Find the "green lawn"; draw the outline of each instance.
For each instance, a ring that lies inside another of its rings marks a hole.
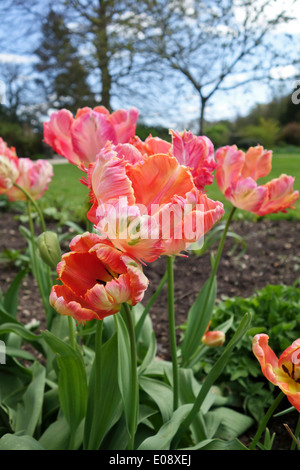
[[[58,164],[54,165],[54,176],[52,181],[49,186],[49,190],[45,194],[43,198],[43,205],[46,206],[48,204],[52,205],[57,204],[76,212],[84,209],[88,196],[88,190],[86,186],[79,182],[82,177],[86,177],[84,173],[72,164],[67,163],[65,164]],[[300,191],[300,154],[274,154],[272,164],[272,172],[265,178],[258,181],[264,183],[285,173],[295,177],[294,188]],[[225,209],[225,216],[230,212],[231,204],[224,198],[215,181],[212,185],[208,187],[208,195],[211,199],[218,200],[224,203]],[[267,216],[273,218],[275,217],[296,218],[300,219],[300,199],[298,199],[294,210],[289,210],[287,214],[280,213],[277,215]],[[250,215],[243,211],[239,210],[239,214],[247,217]]]
[[[76,211],[84,205],[88,196],[88,188],[78,180],[85,178],[86,174],[70,163],[64,164],[53,164],[54,176],[50,184],[48,189],[42,199],[44,206],[51,205],[57,203],[68,209]]]

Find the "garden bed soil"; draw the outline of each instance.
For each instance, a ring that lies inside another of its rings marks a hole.
[[[300,276],[300,238],[299,233],[300,223],[294,220],[290,221],[283,219],[272,220],[265,218],[255,222],[246,220],[232,221],[231,230],[241,236],[246,243],[246,252],[242,251],[242,245],[236,245],[235,256],[231,256],[231,251],[234,246],[234,238],[227,237],[218,271],[218,284],[217,301],[227,296],[240,296],[246,298],[252,295],[255,291],[264,287],[268,284],[279,284],[292,285]],[[175,290],[176,325],[179,325],[186,321],[188,311],[210,273],[210,260],[211,252],[216,253],[217,243],[206,253],[200,257],[194,256],[189,252],[187,257],[176,257],[174,264]],[[31,276],[27,276],[23,281],[20,291],[19,298],[18,317],[21,322],[27,323],[33,319],[40,321],[42,329],[45,323],[43,311],[37,286]],[[167,291],[166,284],[150,311],[150,313],[157,340],[158,356],[163,359],[170,359],[170,352],[168,334]],[[0,216],[0,253],[5,249],[25,251],[26,243],[19,232],[19,222],[12,213],[2,212]],[[150,281],[143,303],[146,303],[154,292],[166,269],[166,257],[161,258],[145,267],[144,271]],[[5,292],[18,270],[14,265],[1,262],[0,267],[0,289]],[[291,442],[287,432],[281,423],[273,422],[273,428],[280,437],[277,441],[277,448],[282,449],[289,448]],[[295,429],[295,413],[292,413],[290,428]]]

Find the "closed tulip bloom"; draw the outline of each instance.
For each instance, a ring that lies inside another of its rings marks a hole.
[[[223,216],[224,211],[222,203],[210,199],[196,188],[191,172],[186,166],[180,165],[177,159],[169,154],[157,154],[146,156],[141,154],[137,159],[136,148],[132,145],[132,152],[128,151],[129,143],[126,147],[126,151],[122,152],[122,146],[115,147],[109,143],[99,154],[95,163],[90,165],[87,174],[87,184],[90,189],[92,207],[88,214],[89,220],[95,224],[99,232],[106,235],[120,250],[125,251],[140,260],[151,262],[158,258],[161,254],[169,255],[178,254],[192,243],[198,240]]]
[[[71,251],[63,255],[60,262],[57,266],[57,273],[62,285],[56,285],[52,288],[50,296],[50,303],[59,314],[71,316],[79,322],[85,322],[94,319],[100,319],[118,312],[124,302],[134,305],[141,301],[148,286],[148,280],[142,271],[141,265],[127,254],[121,252],[113,246],[111,242],[94,233],[87,233],[76,236],[70,243]]]
[[[52,179],[53,175],[53,167],[48,161],[40,159],[40,160],[33,161],[28,158],[18,158],[17,160],[18,178],[14,181],[34,199],[36,200],[40,199],[48,188],[48,186]],[[6,193],[10,201],[17,201],[26,200],[26,196],[17,186],[12,186]]]
[[[279,387],[286,396],[292,405],[300,412],[300,338],[294,341],[278,358],[268,344],[269,337],[265,334],[258,334],[253,339],[253,352],[261,365],[261,369],[266,378],[273,384]]]
[[[134,136],[138,117],[138,111],[135,107],[128,110],[120,109],[111,114],[105,107],[100,106],[93,109],[87,107],[79,109],[74,118],[70,111],[63,109],[52,114],[49,122],[44,123],[44,141],[53,148],[54,151],[68,159],[71,163],[81,168],[86,167],[95,160],[96,156],[104,146],[108,140],[116,145],[119,143],[126,143]]]
[[[292,208],[299,195],[298,191],[293,191],[294,178],[284,174],[279,177],[263,185],[257,184],[257,180],[268,175],[271,171],[272,155],[271,151],[264,150],[262,146],[251,147],[245,154],[234,145],[222,147],[218,149],[215,155],[217,164],[216,171],[216,178],[218,186],[228,200],[236,207],[253,213],[259,216],[263,216],[270,213],[285,212],[288,208]]]
[[[209,330],[209,324],[208,326],[205,333],[202,338],[202,343],[209,347],[219,347],[223,345],[226,337],[224,332],[219,330]]]

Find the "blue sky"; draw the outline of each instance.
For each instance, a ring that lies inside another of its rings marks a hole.
[[[243,87],[238,87],[234,91],[225,93],[217,92],[207,106],[206,119],[210,121],[221,119],[233,119],[240,115],[246,115],[255,103],[265,103],[271,100],[275,94],[292,94],[295,87],[295,74],[297,70],[291,64],[282,68],[271,70],[274,77],[287,79],[279,85],[275,84],[253,83]],[[176,83],[172,83],[167,93],[155,96],[149,98],[149,104],[141,114],[142,118],[148,123],[160,124],[170,128],[174,128],[179,125],[187,127],[191,121],[197,119],[199,111],[199,99],[195,91],[187,85],[185,95],[177,92]],[[24,75],[19,80],[28,79],[29,70],[35,59],[32,55],[22,52],[22,45],[10,40],[0,53],[0,70],[7,64],[17,64],[24,69]],[[281,28],[281,32],[288,32],[295,37],[295,49],[299,51],[300,23],[300,2],[298,1],[293,11],[297,18],[294,22],[289,24],[286,30],[284,24]],[[140,102],[139,98],[132,97],[125,100],[115,99],[113,103],[114,107],[122,107],[139,106]],[[277,0],[278,9],[288,6],[293,0]]]

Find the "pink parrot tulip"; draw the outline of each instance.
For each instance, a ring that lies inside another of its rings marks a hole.
[[[269,337],[265,334],[258,334],[253,339],[253,352],[260,364],[263,373],[268,380],[273,384],[279,387],[286,396],[292,405],[300,412],[300,338],[296,339],[278,358],[268,344]]]
[[[68,159],[71,163],[81,168],[86,166],[95,160],[96,156],[108,141],[112,142],[113,144],[126,143],[134,136],[138,117],[138,111],[135,107],[128,110],[119,109],[111,114],[104,106],[100,106],[93,109],[86,107],[78,110],[74,118],[70,111],[63,109],[52,114],[49,122],[44,123],[44,141],[53,148],[54,151]]]
[[[40,199],[48,188],[48,186],[52,179],[53,175],[53,167],[48,161],[40,159],[40,160],[33,161],[28,158],[17,158],[17,164],[18,176],[14,182],[28,193],[32,198],[36,200]],[[5,193],[8,197],[10,201],[17,201],[26,200],[26,195],[17,187],[13,185]]]
[[[102,319],[119,311],[123,302],[134,305],[141,301],[148,286],[148,280],[143,273],[141,265],[126,253],[121,252],[114,247],[111,242],[94,233],[87,232],[82,235],[78,235],[71,241],[70,246],[71,251],[62,255],[61,261],[57,266],[57,272],[62,285],[54,285],[50,294],[50,303],[59,314],[71,316],[79,322],[84,322],[94,319]]]
[[[92,206],[88,214],[89,220],[94,223],[98,231],[109,238],[115,246],[140,260],[151,262],[158,258],[161,254],[169,255],[178,254],[200,238],[223,216],[224,211],[222,203],[210,199],[196,188],[191,172],[186,166],[180,165],[177,159],[169,154],[142,155],[138,158],[136,147],[127,145],[122,152],[122,145],[116,146],[109,144],[98,154],[96,162],[90,165],[87,174],[87,184],[90,190]]]
[[[285,212],[289,208],[293,208],[293,205],[299,196],[299,192],[293,190],[294,178],[283,174],[278,178],[274,179],[267,183],[262,185],[257,185],[257,180],[268,175],[271,170],[272,152],[265,150],[261,146],[251,147],[245,154],[234,145],[219,148],[215,155],[217,163],[216,172],[216,180],[220,189],[228,200],[236,207],[253,213],[259,216],[263,216],[267,214],[279,212]]]
[[[26,200],[26,196],[23,191],[14,185],[16,184],[26,191],[34,199],[39,199],[47,189],[50,182],[53,176],[53,169],[51,164],[45,160],[41,160],[33,161],[28,158],[18,158],[14,147],[8,148],[7,144],[0,137],[0,194],[6,194],[10,201],[17,201]]]

